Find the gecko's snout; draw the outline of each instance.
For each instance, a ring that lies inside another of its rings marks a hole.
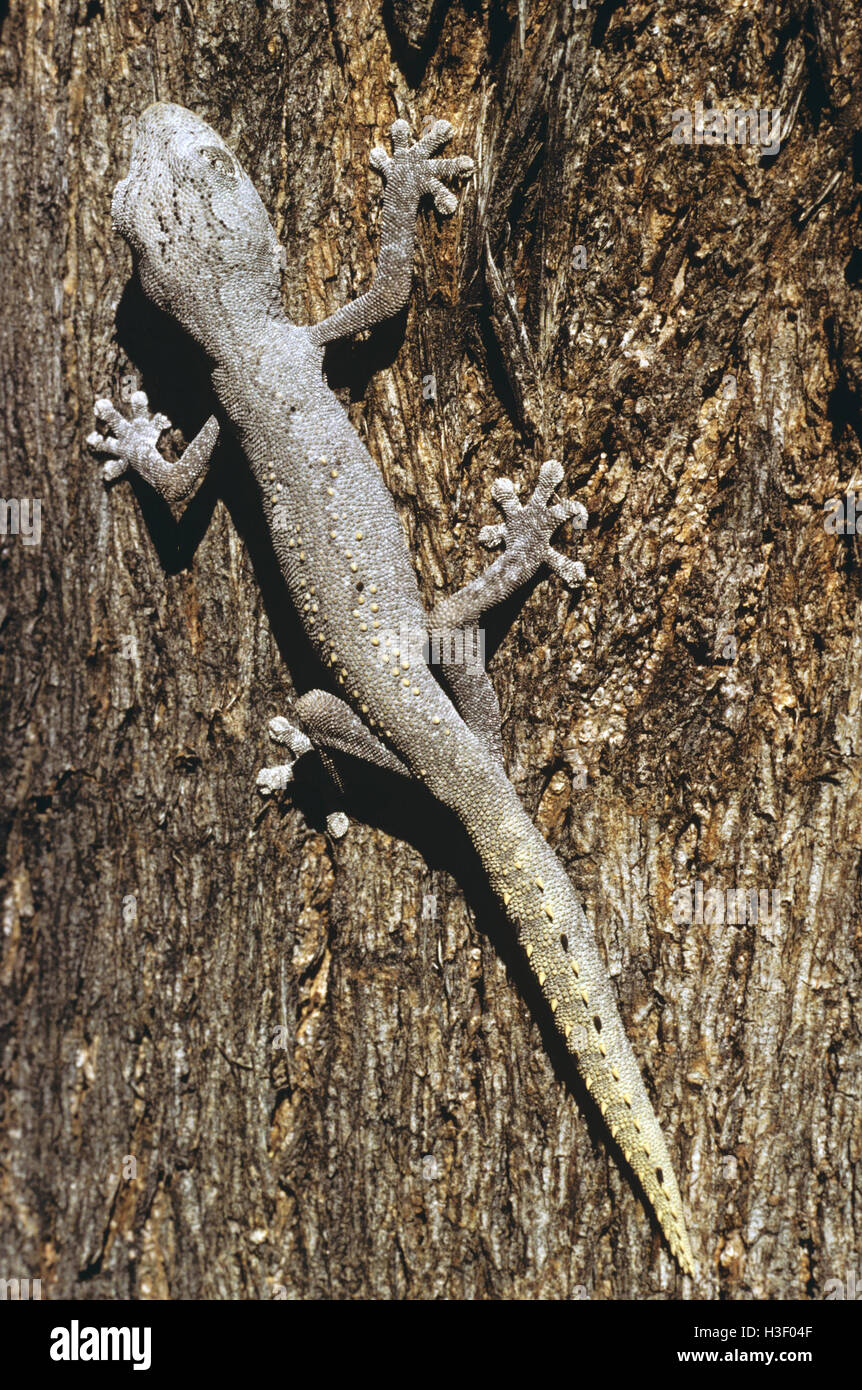
[[[214,341],[222,327],[214,305],[220,290],[230,282],[235,297],[271,304],[275,313],[280,309],[280,248],[262,202],[241,162],[212,127],[191,111],[171,103],[158,102],[148,107],[138,119],[127,176],[114,187],[111,216],[116,230],[132,248],[143,290],[158,306],[170,312],[200,341]]]

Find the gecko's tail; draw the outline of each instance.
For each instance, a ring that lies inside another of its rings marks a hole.
[[[612,987],[582,907],[562,864],[528,817],[504,773],[490,772],[485,764],[481,788],[472,778],[464,795],[455,794],[453,806],[468,831],[494,888],[519,934],[520,943],[586,1085],[654,1209],[672,1253],[685,1273],[693,1276],[694,1266],[682,1203],[670,1155],[620,1018]]]

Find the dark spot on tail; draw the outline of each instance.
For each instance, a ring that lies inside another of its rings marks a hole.
[[[658,1166],[655,1171],[657,1180],[659,1184],[663,1184],[664,1180],[663,1170]]]
[[[560,937],[560,942],[562,947],[564,951],[568,951],[568,939],[567,935],[563,934]]]
[[[593,1021],[597,1032],[601,1032],[602,1026],[601,1018],[597,1015],[595,1015]]]

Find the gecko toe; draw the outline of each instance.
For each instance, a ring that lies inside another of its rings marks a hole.
[[[446,144],[452,138],[453,130],[451,123],[445,120],[436,120],[417,142],[417,149],[427,156],[432,154]]]
[[[337,811],[329,814],[326,819],[327,828],[329,833],[333,838],[338,839],[343,838],[346,834],[349,828],[349,821],[347,815],[341,811]]]
[[[106,483],[114,481],[124,475],[127,470],[127,464],[122,458],[115,458],[105,463],[103,471],[103,478]]]
[[[431,158],[426,162],[429,172],[439,178],[467,177],[474,172],[474,161],[469,156],[459,156],[451,158]]]
[[[119,448],[119,442],[114,436],[104,436],[96,431],[92,431],[87,437],[87,445],[95,452],[103,454],[115,454]]]
[[[581,562],[571,560],[554,549],[549,547],[546,557],[547,564],[568,586],[573,587],[583,584],[586,578],[586,570]]]
[[[380,173],[385,177],[389,175],[393,167],[393,162],[386,150],[379,146],[372,149],[369,156],[369,163],[373,169]]]
[[[407,150],[409,142],[409,124],[403,119],[398,119],[390,126],[390,136],[392,141],[393,149],[397,152]]]
[[[312,749],[312,742],[304,732],[295,724],[283,716],[276,716],[269,721],[268,729],[269,735],[273,742],[289,747],[297,759]]]
[[[285,789],[290,782],[294,780],[293,764],[289,763],[274,767],[261,769],[257,774],[256,785],[259,791],[264,795],[269,795]]]
[[[539,475],[539,479],[533,495],[538,502],[547,503],[553,490],[563,480],[564,470],[562,465],[557,459],[551,459],[543,463]]]
[[[550,506],[548,511],[558,524],[570,520],[575,528],[581,530],[585,529],[588,521],[588,514],[585,508],[580,503],[573,499],[568,499],[561,503]]]
[[[507,517],[514,517],[521,509],[521,505],[516,492],[515,486],[512,480],[506,477],[496,478],[492,486],[492,497],[494,501],[501,509]]]
[[[428,190],[432,193],[435,207],[440,214],[448,216],[457,210],[458,202],[456,195],[437,179],[432,179]]]
[[[496,524],[492,525],[487,525],[480,530],[478,537],[479,543],[489,547],[495,547],[500,545],[504,541],[506,533],[506,527],[502,524]]]
[[[115,433],[119,434],[127,423],[109,398],[99,398],[94,403],[94,415],[98,421],[112,429]]]

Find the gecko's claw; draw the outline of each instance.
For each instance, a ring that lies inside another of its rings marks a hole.
[[[577,529],[585,529],[588,517],[585,508],[573,498],[551,503],[551,498],[565,473],[559,461],[551,459],[542,465],[534,492],[526,504],[521,504],[511,478],[497,478],[492,485],[492,497],[506,518],[504,523],[486,526],[479,533],[479,542],[491,548],[504,542],[507,550],[520,555],[525,577],[534,573],[543,562],[569,586],[581,585],[586,577],[582,563],[569,559],[550,546],[550,538],[562,522],[571,520]]]
[[[457,207],[457,195],[441,180],[468,177],[474,171],[474,161],[466,155],[453,158],[436,158],[434,153],[452,138],[453,130],[451,123],[443,120],[433,121],[419,140],[410,144],[408,123],[403,120],[396,120],[391,127],[392,156],[380,147],[375,147],[368,158],[371,166],[387,180],[399,178],[401,196],[431,196],[438,211],[443,215],[450,215]]]

